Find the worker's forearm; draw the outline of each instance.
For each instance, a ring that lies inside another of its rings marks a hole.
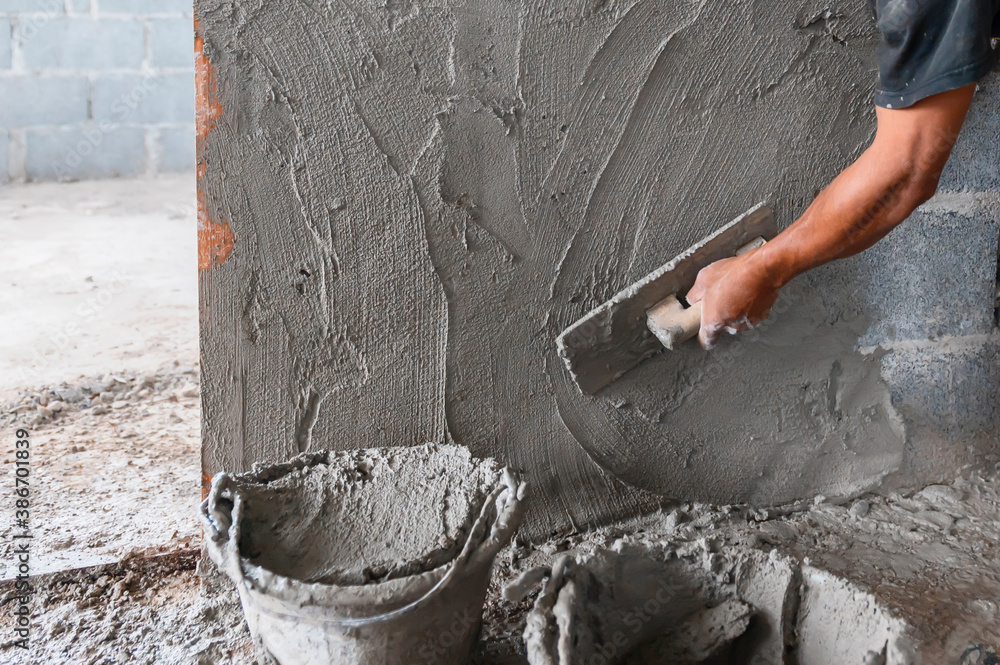
[[[773,286],[781,287],[796,276],[822,264],[861,252],[874,244],[910,215],[914,209],[932,194],[960,130],[974,94],[975,86],[970,85],[922,100],[910,108],[901,110],[877,109],[878,129],[874,142],[864,154],[829,185],[798,220],[776,238],[748,258],[755,263],[760,275]]]
[[[856,162],[833,181],[797,221],[757,253],[756,259],[776,286],[783,286],[796,276],[825,263],[858,253],[872,246],[906,218],[922,200],[920,183],[914,182],[915,170],[908,165],[889,163],[878,146],[873,146]]]

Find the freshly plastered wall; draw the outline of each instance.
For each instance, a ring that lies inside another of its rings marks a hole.
[[[985,463],[996,447],[998,376],[993,290],[996,278],[998,159],[982,156],[997,149],[995,108],[977,103],[975,122],[945,183],[956,194],[939,199],[876,250],[792,283],[768,327],[707,354],[696,347],[657,357],[595,397],[581,396],[556,354],[554,339],[573,320],[760,200],[769,201],[787,225],[873,136],[876,32],[865,0],[772,2],[416,0],[196,1],[197,44],[204,471],[241,470],[309,450],[416,444],[449,439],[525,471],[533,486],[529,534],[604,521],[655,507],[657,499],[614,479],[606,470],[679,499],[771,503],[822,494],[832,496],[950,476],[962,465]]]

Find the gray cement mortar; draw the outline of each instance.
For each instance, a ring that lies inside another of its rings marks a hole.
[[[807,278],[788,289],[789,307],[760,339],[731,342],[707,357],[696,349],[652,360],[595,399],[581,396],[556,355],[554,339],[572,321],[761,199],[772,203],[782,226],[794,220],[819,190],[866,147],[874,132],[875,26],[863,0],[769,2],[544,2],[519,4],[472,0],[461,7],[421,1],[388,4],[238,3],[198,0],[195,7],[222,112],[199,148],[203,216],[231,228],[236,242],[229,258],[200,274],[205,471],[237,471],[309,450],[409,445],[448,439],[524,471],[536,492],[525,530],[532,537],[656,509],[658,499],[627,487],[605,471],[654,482],[672,498],[768,504],[822,494],[845,497],[876,487],[889,475],[912,487],[924,480],[911,458],[923,454],[892,397],[901,390],[881,375],[880,352],[859,352],[860,341],[878,321],[840,316],[852,299]],[[944,305],[953,284],[928,284],[931,271],[949,266],[933,235],[918,249],[929,263],[892,281],[904,302],[923,297],[950,327],[983,333],[983,266],[965,266],[976,288]],[[969,240],[979,261],[996,248],[985,236],[997,220],[945,218],[927,223],[943,239],[947,225],[981,224]],[[871,280],[849,264],[837,264],[832,282],[866,284],[895,267],[876,264]],[[949,187],[986,185],[987,170],[954,165]],[[973,144],[990,131],[992,105],[976,103],[970,125]],[[952,460],[964,457],[967,431],[936,440]],[[960,161],[988,156],[992,148],[962,147]],[[907,314],[899,325],[915,331],[920,318]]]
[[[245,506],[240,551],[253,563],[271,571],[303,582],[345,585],[358,585],[420,574],[452,561],[463,545],[486,497],[498,483],[499,469],[492,460],[474,460],[466,448],[430,445],[407,448],[352,451],[322,455],[322,460],[298,459],[274,468],[275,479],[267,482],[233,479]]]
[[[321,665],[332,662],[356,665],[458,665],[469,660],[477,636],[493,561],[521,523],[526,486],[513,472],[472,458],[467,449],[452,445],[307,453],[280,464],[261,467],[246,475],[217,474],[200,511],[208,555],[231,579],[238,591],[248,626],[261,653],[280,665]],[[446,631],[451,639],[438,639]]]
[[[618,665],[736,665],[752,663],[818,665],[833,663],[916,665],[921,661],[908,624],[896,617],[870,593],[845,580],[782,555],[739,547],[721,547],[708,541],[643,543],[641,539],[625,537],[596,552],[565,555],[557,560],[526,621],[524,639],[530,665],[585,665],[596,662]]]
[[[716,607],[725,599],[736,599],[754,608],[748,630],[734,639],[722,663],[953,663],[989,665],[1000,646],[1000,608],[996,600],[1000,584],[1000,571],[994,552],[1000,537],[997,475],[960,477],[907,494],[874,495],[840,504],[822,498],[766,511],[742,506],[714,507],[692,504],[581,534],[575,534],[536,545],[515,547],[507,565],[497,572],[503,586],[517,591],[538,583],[533,571],[556,575],[557,562],[568,557],[581,565],[562,578],[577,581],[577,602],[562,596],[551,598],[575,609],[577,635],[600,634],[599,650],[610,652],[616,629],[621,629],[613,657],[603,654],[593,662],[623,662],[627,650],[643,641],[633,620],[671,611],[657,600],[660,580],[686,580],[676,588],[693,593],[675,603],[677,620],[663,628],[669,633],[688,623],[699,607]],[[521,664],[534,656],[524,643],[503,636],[524,629],[524,615],[544,601],[542,593],[520,601],[520,594],[509,594],[489,604],[486,638],[492,642],[490,663]],[[547,620],[526,625],[537,639],[542,624],[552,626],[551,643],[574,621],[556,625]],[[556,591],[567,585],[550,580],[546,583]],[[562,654],[543,648],[557,663]]]

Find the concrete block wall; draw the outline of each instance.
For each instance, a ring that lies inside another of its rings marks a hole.
[[[825,266],[810,277],[813,284],[826,296],[828,310],[838,317],[861,318],[869,323],[858,343],[878,356],[884,380],[890,386],[892,404],[905,426],[909,446],[914,452],[889,484],[909,485],[914,477],[927,481],[948,480],[957,468],[983,467],[1000,460],[1000,441],[996,429],[1000,418],[1000,317],[998,247],[1000,240],[1000,89],[999,69],[982,80],[963,130],[940,180],[938,193],[878,245],[850,260]]]
[[[946,480],[952,468],[979,468],[1000,460],[1000,437],[996,431],[1000,416],[1000,299],[1000,266],[997,258],[1000,230],[1000,67],[981,82],[960,137],[940,181],[938,194],[903,225],[901,237],[919,231],[926,247],[937,246],[924,262],[918,271],[924,276],[918,288],[900,289],[893,320],[923,321],[922,327],[905,336],[883,342],[888,353],[882,360],[883,375],[892,387],[892,401],[904,421],[911,444],[926,453],[911,457],[898,476]],[[914,299],[916,293],[929,294],[925,300]],[[914,311],[903,313],[904,306]]]
[[[183,172],[194,168],[194,107],[192,6],[188,0],[0,0],[0,151],[0,181],[18,180],[31,181],[141,176],[164,172]]]

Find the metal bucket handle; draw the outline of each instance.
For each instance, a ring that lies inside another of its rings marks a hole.
[[[260,608],[272,616],[324,624],[333,624],[347,628],[359,628],[390,621],[417,611],[431,603],[450,582],[464,570],[468,561],[478,554],[492,558],[499,549],[505,545],[520,522],[523,511],[521,501],[524,497],[527,484],[508,468],[503,471],[503,484],[495,488],[486,499],[461,551],[442,578],[420,598],[398,609],[367,617],[309,617],[295,616],[269,608]],[[240,512],[242,501],[238,494],[233,493],[233,512],[223,511],[219,505],[223,492],[232,486],[231,477],[225,473],[219,473],[213,478],[211,490],[202,506],[202,510],[214,532],[211,536],[214,542],[219,543],[229,538],[231,562],[240,570],[240,560],[237,543],[239,539],[239,520],[232,520],[232,514]],[[497,512],[497,519],[487,540],[484,536],[494,508]],[[496,506],[504,493],[503,506]]]

